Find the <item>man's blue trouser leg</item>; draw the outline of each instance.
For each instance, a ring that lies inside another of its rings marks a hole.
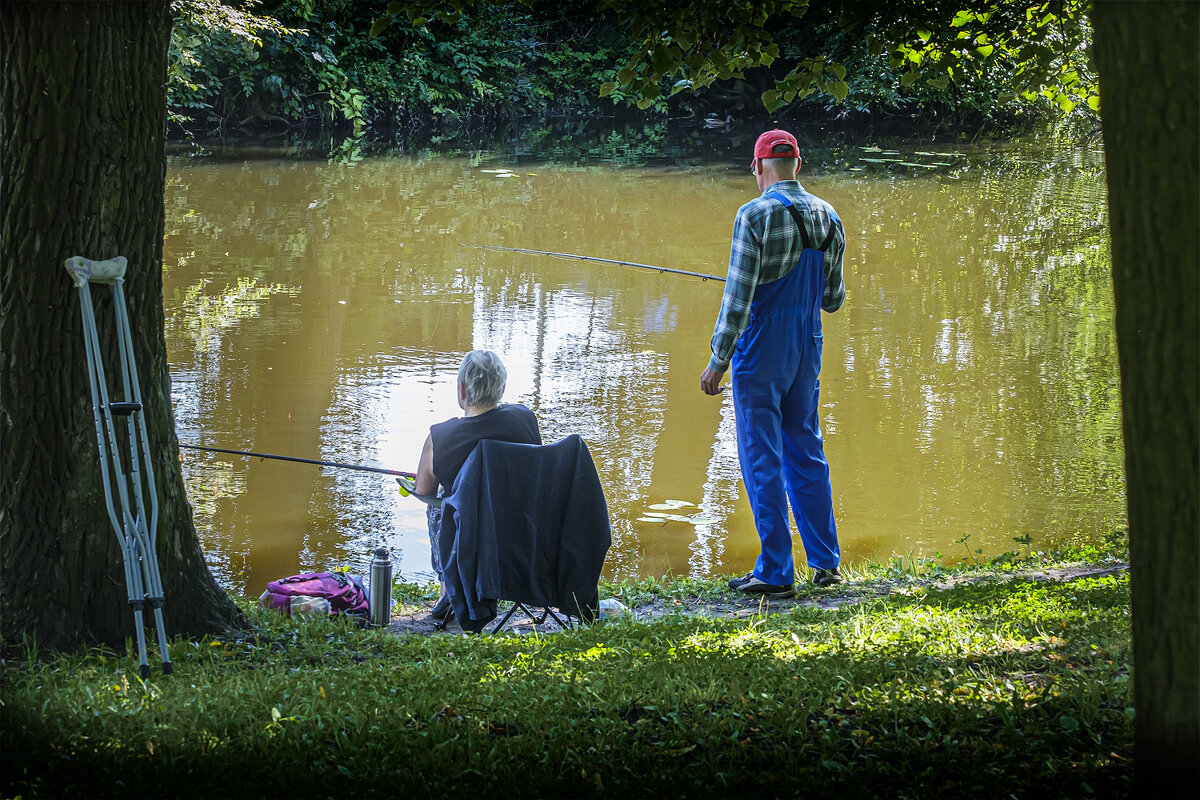
[[[755,576],[767,583],[780,585],[793,583],[794,568],[788,517],[787,493],[783,470],[782,420],[779,403],[770,401],[770,382],[759,382],[742,373],[735,366],[733,378],[734,402],[739,458],[743,480],[762,546],[754,571]]]
[[[791,536],[788,521],[788,500],[792,506],[810,567],[829,569],[839,565],[840,555],[832,509],[832,494],[819,423],[819,384],[817,378],[821,364],[820,301],[823,284],[823,255],[818,250],[806,250],[795,268],[787,276],[756,288],[750,324],[739,340],[732,362],[732,383],[740,466],[762,547],[753,574],[766,583],[785,585],[794,582]]]
[[[819,421],[819,374],[821,363],[821,339],[819,335],[809,342],[815,352],[804,360],[801,375],[783,400],[783,425],[784,471],[788,494],[809,566],[820,569],[831,569],[840,565],[840,549],[838,544],[828,463],[823,450],[823,438]]]

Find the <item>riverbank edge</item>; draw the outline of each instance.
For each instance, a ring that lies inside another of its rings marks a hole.
[[[669,617],[691,617],[713,619],[739,619],[785,613],[803,606],[828,610],[863,604],[893,596],[911,596],[969,585],[1045,581],[1066,581],[1129,572],[1127,545],[1123,530],[1110,533],[1102,546],[1071,547],[1049,552],[1006,552],[991,558],[968,560],[947,567],[937,558],[894,554],[886,560],[875,559],[844,568],[844,582],[828,588],[811,585],[811,569],[800,570],[794,598],[778,599],[750,596],[727,588],[728,575],[702,579],[672,576],[619,581],[600,581],[600,597],[617,600],[623,608],[617,614],[647,624]],[[400,580],[393,586],[394,608],[389,628],[395,634],[458,635],[465,632],[452,621],[444,626],[429,615],[437,596],[436,584]],[[507,629],[519,634],[552,633],[562,629],[552,618],[538,624],[518,615]]]

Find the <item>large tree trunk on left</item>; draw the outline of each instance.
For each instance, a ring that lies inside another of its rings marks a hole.
[[[170,398],[163,315],[161,263],[164,223],[166,54],[171,27],[167,1],[118,3],[5,3],[0,6],[0,253],[0,434],[4,461],[0,477],[0,622],[6,644],[31,634],[39,645],[60,649],[100,643],[120,646],[134,632],[120,549],[105,507],[83,345],[78,295],[61,264],[70,255],[101,259],[122,255],[128,258],[126,293],[159,497],[158,556],[163,577],[165,626],[169,635],[211,633],[241,622],[240,612],[209,574],[198,543],[182,480]],[[109,291],[95,290],[99,325],[112,359],[112,317]]]

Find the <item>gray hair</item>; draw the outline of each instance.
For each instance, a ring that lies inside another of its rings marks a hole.
[[[779,158],[759,159],[762,164],[766,167],[770,167],[778,174],[786,174],[789,172],[796,172],[798,169],[799,161],[797,157],[793,156]]]
[[[458,383],[465,387],[465,403],[472,406],[491,405],[498,403],[506,387],[507,371],[499,357],[493,352],[485,350],[473,350],[464,357],[458,371]]]

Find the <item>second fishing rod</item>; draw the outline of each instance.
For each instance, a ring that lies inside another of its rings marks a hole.
[[[724,283],[726,279],[722,276],[621,260],[582,255],[530,249],[464,243],[460,242],[460,246],[477,249],[511,252],[609,264],[650,270],[658,272],[698,278],[704,281],[711,280]],[[398,478],[415,479],[415,473],[382,468],[267,453],[180,443],[179,447],[183,449],[308,464],[325,467],[369,472],[394,476]],[[412,485],[401,482],[402,489],[412,490]],[[413,494],[420,499],[427,499]]]
[[[533,249],[474,244],[459,242],[460,246],[476,249],[510,252],[560,258],[570,260],[589,261],[656,271],[657,272],[698,278],[704,281],[712,280],[724,283],[727,279],[723,276],[635,262],[584,255],[538,250]]]

